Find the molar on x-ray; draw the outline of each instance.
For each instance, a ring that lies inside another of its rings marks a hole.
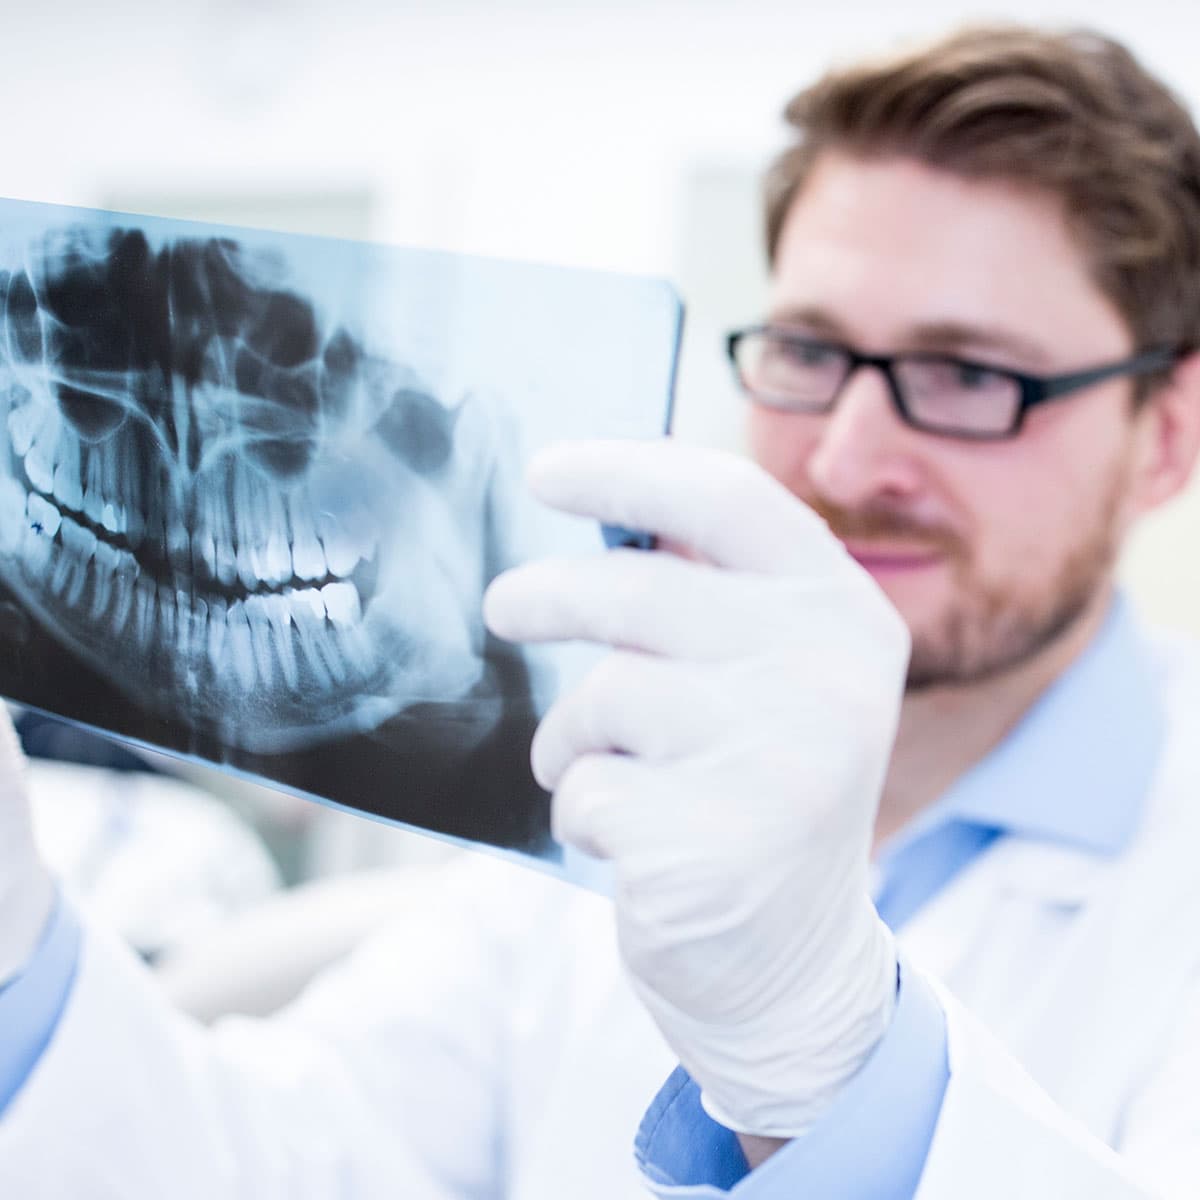
[[[11,697],[142,741],[251,771],[340,803],[454,834],[544,852],[546,807],[521,760],[547,671],[485,633],[479,599],[489,579],[532,544],[519,490],[522,449],[571,426],[532,428],[579,390],[560,344],[549,357],[562,365],[542,380],[537,365],[499,362],[521,338],[496,286],[496,269],[513,271],[508,298],[531,292],[513,264],[483,264],[473,289],[469,260],[309,239],[0,201],[6,217],[0,273],[0,486],[0,580],[39,632],[31,649],[12,633],[0,670],[0,687]],[[679,313],[660,303],[664,316],[653,378],[637,398],[644,411],[614,429],[595,411],[594,431],[650,435],[662,428]],[[436,808],[451,785],[461,806],[502,760],[518,816],[488,817],[481,828]],[[564,336],[588,375],[594,372],[596,347],[571,344],[552,286],[525,318],[548,323],[527,346]],[[328,767],[369,747],[375,747],[377,772]],[[88,682],[74,690],[66,663],[83,664]]]

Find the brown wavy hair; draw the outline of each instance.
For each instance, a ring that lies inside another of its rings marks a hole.
[[[820,155],[829,149],[862,157],[906,156],[965,177],[1001,180],[1048,191],[1061,199],[1070,227],[1087,258],[1094,281],[1127,321],[1139,348],[1166,346],[1186,351],[1200,347],[1200,137],[1184,104],[1117,42],[1089,30],[1051,32],[1014,26],[966,29],[930,45],[895,56],[833,70],[791,99],[784,113],[796,136],[768,170],[765,193],[767,254],[773,264],[784,217]]]

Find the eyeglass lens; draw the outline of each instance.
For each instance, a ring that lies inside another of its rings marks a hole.
[[[1014,426],[1021,407],[1021,387],[1017,380],[1005,374],[950,359],[916,356],[896,359],[893,374],[908,416],[914,423],[930,429],[971,434],[1002,434]],[[841,347],[765,331],[746,334],[737,345],[737,365],[742,384],[755,399],[772,406],[811,412],[823,411],[834,402],[850,371],[851,356]]]

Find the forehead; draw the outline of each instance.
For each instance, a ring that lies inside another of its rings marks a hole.
[[[860,159],[828,152],[818,160],[784,221],[774,264],[770,298],[775,316],[816,308],[865,348],[884,349],[900,347],[921,327],[962,326],[1011,333],[1017,339],[1044,345],[1048,357],[1064,361],[1129,345],[1129,332],[1120,314],[1092,280],[1084,254],[1068,226],[1061,203],[1051,194],[1001,181],[967,179],[907,158]]]

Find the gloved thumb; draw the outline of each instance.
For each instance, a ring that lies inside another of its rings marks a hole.
[[[19,773],[23,771],[25,762],[18,735],[7,708],[0,708],[0,774],[0,778],[6,778],[9,771]]]

